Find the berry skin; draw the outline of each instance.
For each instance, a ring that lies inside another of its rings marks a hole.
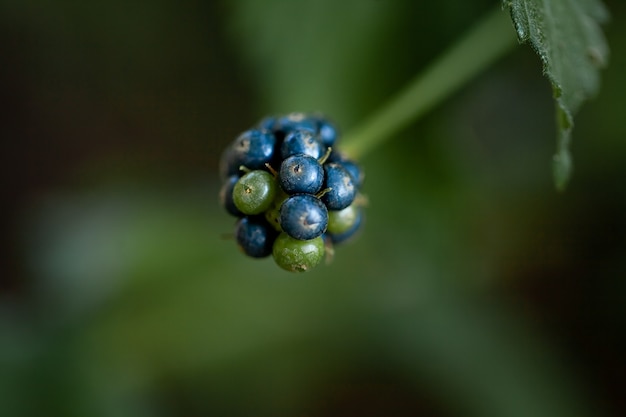
[[[285,233],[281,233],[274,243],[272,253],[275,261],[277,265],[286,270],[292,272],[304,272],[314,267],[320,263],[324,256],[324,242],[321,236],[311,240],[300,240],[292,238]]]
[[[331,122],[327,120],[320,116],[318,119],[318,126],[317,126],[319,138],[325,146],[329,147],[333,146],[339,136],[338,131],[335,125]]]
[[[314,196],[306,194],[301,194],[292,196],[284,201],[280,209],[280,223],[283,231],[293,238],[301,240],[310,240],[322,235],[327,228],[328,220],[328,211],[325,205],[319,199]]]
[[[264,214],[266,219],[271,226],[278,232],[282,232],[282,229],[280,221],[280,209],[283,203],[289,196],[279,187],[277,191],[276,195],[270,207],[266,210]]]
[[[266,222],[264,218],[256,216],[242,217],[237,223],[235,227],[235,235],[238,246],[246,255],[256,258],[261,258],[269,256],[272,252],[273,246],[278,233]]]
[[[257,124],[258,128],[262,130],[266,130],[274,132],[277,122],[276,117],[272,116],[268,116],[264,118]]]
[[[259,127],[273,131],[277,137],[282,139],[284,136],[294,130],[301,129],[309,130],[318,135],[322,143],[326,146],[332,146],[338,137],[338,131],[335,125],[320,114],[311,114],[294,112],[281,117],[266,117],[259,123]]]
[[[317,159],[305,154],[297,154],[286,158],[281,164],[279,177],[281,186],[284,191],[289,194],[294,194],[303,193],[314,194],[321,190],[324,179],[324,171],[322,166]]]
[[[361,187],[364,178],[364,174],[361,169],[359,165],[354,161],[342,154],[333,150],[328,158],[328,162],[334,162],[339,164],[343,166],[348,172],[352,177],[354,184],[357,189]]]
[[[233,191],[235,185],[239,179],[239,175],[231,175],[224,183],[220,190],[219,197],[221,205],[225,208],[228,213],[236,217],[243,217],[244,215],[236,206],[233,200]]]
[[[333,244],[339,244],[344,242],[351,238],[360,230],[363,219],[362,211],[353,205],[343,210],[335,212],[331,211],[329,213],[329,223],[328,232],[326,236],[330,237]],[[333,231],[331,233],[331,223]],[[330,213],[337,213],[333,215]],[[332,222],[330,219],[332,217]]]
[[[238,180],[233,189],[233,201],[236,207],[243,213],[249,215],[261,214],[270,207],[275,197],[277,187],[275,178],[267,171],[255,170],[247,173]]]
[[[251,170],[261,169],[265,168],[265,164],[271,162],[274,155],[276,140],[273,134],[267,130],[252,129],[244,132],[235,139],[231,146],[233,154],[231,164],[235,163],[237,170],[242,165]],[[233,169],[230,167],[229,172]]]
[[[325,154],[326,148],[312,131],[304,129],[298,129],[287,134],[281,146],[281,155],[283,159],[285,159],[292,155],[301,154],[305,154],[317,159],[321,157]]]
[[[315,134],[318,134],[318,121],[304,113],[294,112],[289,114],[281,116],[269,116],[262,119],[257,126],[261,129],[265,129],[271,131],[276,138],[277,144],[281,144],[285,136],[295,130],[301,129],[308,130]]]
[[[363,182],[364,175],[360,167],[353,160],[346,159],[339,162],[343,167],[350,175],[356,188],[360,188]]]
[[[338,163],[328,163],[324,165],[325,177],[324,189],[330,189],[321,198],[329,210],[341,210],[349,206],[353,202],[356,195],[356,189],[352,177],[344,167]]]
[[[241,172],[239,168],[241,163],[238,159],[236,154],[232,146],[228,146],[222,153],[220,157],[219,164],[219,172],[221,181],[226,181],[230,177],[234,175],[239,176]]]
[[[327,231],[330,234],[341,234],[349,230],[354,224],[356,222],[359,215],[359,209],[354,203],[342,210],[331,210],[328,212],[329,216]]]
[[[316,119],[311,117],[305,113],[294,112],[278,118],[273,128],[282,132],[286,135],[292,131],[299,129],[309,130],[314,133],[318,133],[318,123]]]

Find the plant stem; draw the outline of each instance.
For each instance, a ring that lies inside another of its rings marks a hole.
[[[348,133],[342,141],[342,150],[351,157],[359,158],[413,122],[482,71],[516,44],[515,32],[508,15],[498,8],[488,14],[442,56],[410,82],[405,88],[357,128]]]

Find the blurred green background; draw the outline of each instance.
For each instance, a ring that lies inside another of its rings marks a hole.
[[[575,174],[566,194],[554,192],[549,162],[555,147],[553,103],[537,57],[528,46],[520,46],[418,123],[362,160],[370,203],[365,230],[357,241],[338,249],[334,263],[297,276],[281,271],[270,261],[244,258],[229,238],[234,222],[218,205],[217,159],[224,145],[267,114],[319,110],[331,116],[345,132],[359,123],[497,3],[484,0],[423,2],[389,0],[85,1],[0,1],[0,127],[2,172],[0,306],[0,416],[552,416],[620,416],[625,415],[626,331],[626,127],[624,120],[626,33],[623,2],[607,2],[614,18],[606,29],[612,55],[600,94],[580,111],[574,135]]]

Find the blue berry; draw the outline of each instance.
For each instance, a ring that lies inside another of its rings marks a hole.
[[[261,258],[269,256],[272,252],[273,245],[277,236],[277,232],[267,223],[263,217],[258,216],[242,217],[237,223],[235,227],[235,234],[237,243],[240,249],[247,255],[256,258]]]
[[[277,121],[276,117],[272,116],[268,116],[264,118],[257,125],[259,129],[266,130],[274,132],[275,129],[277,125]]]
[[[228,146],[222,153],[219,162],[219,172],[221,181],[226,181],[230,177],[234,175],[240,176],[242,173],[239,168],[241,166],[241,162],[238,157],[232,146]]]
[[[308,130],[315,134],[318,132],[317,121],[311,118],[305,113],[294,112],[281,116],[269,116],[262,119],[257,125],[259,128],[268,130],[272,132],[276,138],[278,144],[282,143],[285,136],[295,130]]]
[[[244,132],[236,138],[231,147],[234,154],[232,157],[233,161],[238,164],[237,169],[242,165],[251,170],[261,169],[265,169],[265,164],[271,162],[274,155],[276,140],[273,134],[267,130],[252,129]]]
[[[311,114],[294,112],[281,117],[269,116],[261,120],[258,124],[259,128],[269,130],[273,132],[279,141],[292,131],[302,129],[309,130],[319,136],[320,141],[326,146],[333,146],[339,135],[336,126],[330,121],[320,114]]]
[[[350,175],[356,188],[360,188],[363,182],[364,176],[363,172],[360,167],[357,163],[348,159],[346,159],[340,162],[339,162],[343,167]]]
[[[239,179],[239,175],[231,175],[224,183],[220,190],[219,197],[221,205],[225,208],[228,213],[236,217],[242,217],[244,214],[236,206],[233,199],[233,190],[235,185]]]
[[[324,171],[321,165],[317,159],[305,154],[297,154],[284,159],[281,165],[279,176],[282,189],[289,194],[296,194],[303,193],[314,194],[321,190],[324,179]]]
[[[328,159],[328,162],[334,162],[339,164],[343,166],[348,172],[351,176],[353,180],[354,184],[357,189],[361,187],[364,178],[364,174],[359,165],[355,162],[339,152],[337,152],[333,149]]]
[[[320,117],[318,121],[317,131],[320,139],[325,146],[329,147],[333,146],[339,136],[338,131],[335,125],[327,119]]]
[[[314,133],[318,132],[318,122],[314,118],[310,117],[305,113],[294,112],[278,118],[274,126],[275,129],[284,133],[285,135],[295,130],[308,130]]]
[[[356,195],[356,189],[352,177],[344,167],[338,163],[328,163],[324,165],[325,179],[324,188],[329,189],[321,198],[329,210],[341,210],[349,206],[353,202]]]
[[[313,131],[303,129],[299,129],[291,132],[286,136],[281,146],[281,155],[283,159],[285,159],[292,155],[301,154],[305,154],[317,159],[321,157],[325,154],[326,148],[318,138]]]
[[[283,231],[293,238],[301,240],[310,240],[322,235],[327,228],[328,220],[328,211],[325,205],[319,199],[312,195],[306,194],[301,194],[292,196],[284,201],[280,209],[280,223]]]
[[[320,236],[314,239],[308,240],[299,240],[291,237],[285,233],[281,233],[275,241],[273,247],[272,254],[277,265],[286,270],[292,272],[304,272],[318,265],[324,257],[325,249],[323,238]]]

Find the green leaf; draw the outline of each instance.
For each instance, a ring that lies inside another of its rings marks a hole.
[[[600,82],[599,69],[605,66],[608,60],[609,50],[599,24],[608,21],[608,11],[600,0],[504,0],[503,5],[509,9],[520,42],[529,42],[542,60],[544,72],[551,82],[557,109],[557,149],[554,159],[553,171],[556,185],[559,190],[564,189],[571,175],[572,165],[569,147],[573,125],[573,118],[583,102],[598,92]]]

